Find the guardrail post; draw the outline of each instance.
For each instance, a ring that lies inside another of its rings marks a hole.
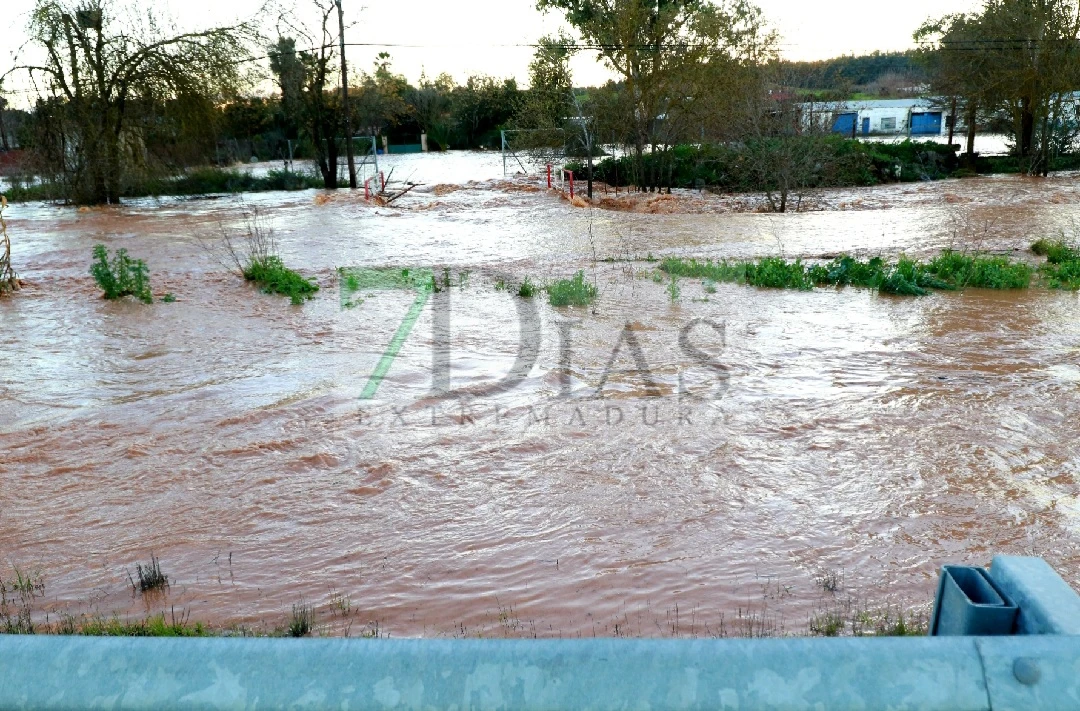
[[[1037,634],[1080,635],[1080,596],[1057,573],[1049,564],[1039,557],[1014,556],[999,555],[993,558],[990,574],[997,586],[1014,601],[1019,609],[1015,630],[1015,634]]]

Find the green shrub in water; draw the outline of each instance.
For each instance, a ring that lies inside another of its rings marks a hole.
[[[293,305],[301,305],[305,299],[310,299],[319,288],[313,280],[308,280],[296,272],[284,266],[280,257],[273,255],[258,259],[252,259],[243,271],[245,279],[256,283],[267,293],[280,294],[289,296]]]
[[[1045,279],[1048,287],[1055,289],[1080,290],[1080,259],[1058,263],[1048,263],[1041,268],[1041,272]]]
[[[746,283],[754,286],[774,288],[794,288],[802,290],[809,290],[813,286],[800,259],[790,263],[780,257],[766,257],[755,263],[751,262],[745,264]]]
[[[1067,244],[1063,239],[1055,240],[1048,240],[1044,238],[1037,241],[1031,245],[1032,251],[1037,255],[1046,257],[1048,262],[1054,264],[1058,264],[1071,261],[1080,261],[1080,250]]]
[[[125,249],[119,249],[110,261],[108,250],[100,243],[93,248],[93,261],[90,272],[98,286],[103,290],[105,298],[110,300],[131,296],[147,304],[153,303],[153,297],[151,293],[148,269],[143,261],[131,259]]]
[[[946,250],[926,265],[924,271],[955,288],[970,287],[998,289],[1028,288],[1034,270],[1029,264],[1022,262],[1012,262],[1002,256],[977,256]]]
[[[587,305],[595,299],[597,294],[597,288],[585,281],[584,272],[579,270],[571,279],[558,280],[547,287],[550,305],[558,307],[570,305],[583,306]]]

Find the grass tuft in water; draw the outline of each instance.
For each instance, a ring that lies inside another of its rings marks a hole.
[[[678,284],[678,277],[672,274],[671,280],[666,289],[672,302],[677,302],[680,296],[681,290]]]
[[[522,298],[532,298],[538,290],[538,287],[532,282],[528,276],[526,276],[518,289],[518,296]]]
[[[572,305],[579,306],[585,306],[591,303],[597,296],[597,288],[585,281],[584,272],[579,270],[571,279],[558,280],[547,286],[550,305],[557,307]]]
[[[315,625],[315,606],[306,604],[301,597],[300,603],[292,606],[292,611],[288,628],[288,632],[289,636],[298,638],[306,636],[311,633]]]
[[[69,615],[62,618],[57,630],[61,634],[94,636],[157,637],[206,637],[214,634],[201,623],[188,623],[188,612],[178,617],[174,609],[171,621],[167,620],[164,613],[141,620],[125,621],[115,617],[111,618],[97,617],[77,619]]]

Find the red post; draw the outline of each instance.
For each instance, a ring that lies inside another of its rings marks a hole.
[[[364,181],[365,200],[369,200],[371,195],[370,190],[370,183],[373,178],[369,178]]]
[[[547,164],[547,186],[550,190],[552,186],[552,181],[551,177],[552,173],[552,164]]]
[[[573,171],[567,171],[569,175],[569,192],[570,200],[572,201],[574,197],[574,176]]]
[[[381,183],[381,189],[384,193],[385,191],[386,184],[385,177],[383,171],[379,171],[379,175]]]

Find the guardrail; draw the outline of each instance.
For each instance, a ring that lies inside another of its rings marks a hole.
[[[176,639],[0,636],[0,709],[243,709],[266,708],[434,709],[514,709],[521,711],[563,709],[912,709],[941,710],[1067,709],[1080,707],[1080,599],[1041,559],[998,557],[989,571],[996,587],[1018,607],[1011,635],[739,640],[532,640]],[[949,618],[951,607],[939,600],[934,619]]]

